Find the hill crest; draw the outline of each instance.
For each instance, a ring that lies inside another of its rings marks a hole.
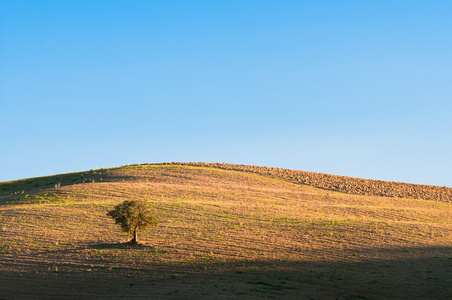
[[[305,171],[259,166],[235,164],[223,163],[184,162],[163,163],[163,164],[186,165],[191,166],[210,167],[231,170],[249,172],[264,175],[269,175],[289,180],[296,183],[308,185],[323,189],[357,195],[378,196],[417,199],[431,200],[443,202],[452,202],[452,188],[429,185],[416,184],[367,179],[320,173]]]
[[[188,162],[168,162],[164,163],[135,164],[130,166],[163,165],[175,165],[214,168],[252,173],[284,179],[294,183],[312,186],[317,188],[354,195],[374,196],[429,200],[452,203],[452,188],[429,185],[416,184],[367,179],[313,172],[270,167],[238,164],[222,163]],[[96,175],[96,170],[70,173],[4,182],[0,182],[0,198],[22,193],[22,187],[28,188],[41,185],[34,181],[46,181],[46,184],[50,186],[57,185],[61,182],[60,178],[70,177],[69,182],[63,183],[63,185],[89,182],[102,179]],[[102,170],[114,170],[119,168],[110,168]]]

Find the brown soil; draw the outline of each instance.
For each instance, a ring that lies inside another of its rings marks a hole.
[[[216,168],[174,165],[141,165],[0,183],[0,299],[61,298],[88,298],[227,299],[236,298],[337,299],[452,299],[452,203],[443,202],[374,196],[352,195],[320,189],[269,176]],[[123,233],[106,214],[115,204],[132,199],[147,199],[152,203],[160,222],[156,230],[142,232],[143,245],[134,246],[126,244],[130,236]]]
[[[452,188],[436,186],[404,183],[365,179],[319,173],[287,169],[235,164],[219,163],[168,163],[171,164],[210,167],[232,170],[250,172],[263,175],[269,175],[289,180],[298,183],[309,185],[323,189],[358,195],[391,197],[432,200],[446,202],[452,202]]]

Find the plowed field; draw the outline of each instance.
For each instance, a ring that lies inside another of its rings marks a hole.
[[[293,299],[452,299],[452,205],[446,198],[406,197],[384,197],[373,193],[361,195],[303,184],[298,179],[255,171],[257,167],[248,166],[232,168],[212,165],[191,165],[164,164],[127,166],[0,183],[0,299],[125,298],[184,299],[278,298]],[[139,234],[143,245],[133,246],[125,244],[130,238],[105,214],[117,204],[132,199],[146,199],[153,205],[159,220],[158,228]]]

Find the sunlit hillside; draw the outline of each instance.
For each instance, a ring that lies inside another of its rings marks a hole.
[[[58,297],[145,298],[149,297],[175,299],[197,298],[214,299],[249,298],[330,299],[452,299],[452,204],[441,201],[346,194],[305,185],[274,176],[208,167],[173,165],[140,165],[67,174],[0,183],[0,298]],[[139,234],[145,245],[133,246],[125,244],[130,238],[105,214],[117,204],[132,199],[145,199],[152,203],[159,220],[158,228]]]

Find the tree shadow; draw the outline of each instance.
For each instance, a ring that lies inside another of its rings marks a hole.
[[[129,242],[108,243],[101,243],[91,244],[86,247],[88,249],[139,249],[143,249],[152,250],[156,249],[155,246],[147,244],[143,242],[138,242],[140,243],[133,244],[129,241]]]

